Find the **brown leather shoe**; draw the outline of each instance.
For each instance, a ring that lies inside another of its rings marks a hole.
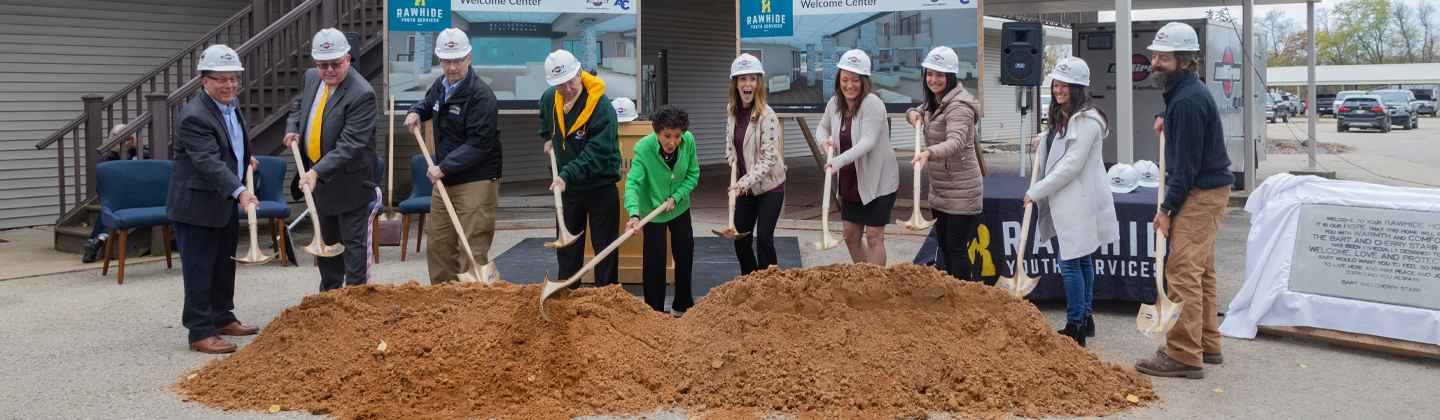
[[[210,337],[203,340],[189,344],[190,350],[198,351],[210,354],[221,354],[234,352],[238,347],[231,343],[229,343],[218,337]]]
[[[1163,377],[1184,377],[1190,379],[1201,379],[1205,376],[1203,367],[1190,366],[1182,363],[1163,353],[1152,358],[1138,359],[1134,367],[1138,371],[1152,376]]]
[[[253,335],[257,334],[260,330],[260,327],[246,326],[242,325],[239,321],[217,329],[217,332],[222,335],[236,336]]]

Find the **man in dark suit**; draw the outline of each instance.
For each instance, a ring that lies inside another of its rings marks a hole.
[[[198,67],[201,72],[203,91],[181,110],[173,141],[173,166],[166,204],[166,216],[173,221],[181,256],[185,295],[182,323],[188,329],[190,349],[214,354],[233,352],[238,347],[221,339],[219,335],[254,335],[260,328],[242,325],[233,313],[235,262],[232,258],[237,248],[239,208],[258,203],[256,196],[243,186],[244,162],[257,166],[235,96],[239,86],[238,73],[243,70],[237,53],[223,45],[212,45],[202,55]]]
[[[369,83],[356,71],[350,68],[349,46],[342,32],[332,28],[317,32],[312,43],[312,56],[318,67],[305,72],[300,95],[292,104],[284,140],[286,146],[299,142],[306,171],[295,178],[299,188],[311,188],[320,220],[322,237],[330,241],[338,240],[345,248],[340,256],[319,258],[321,292],[368,282],[366,238],[372,204],[376,198],[374,189],[364,187],[364,181],[378,182],[375,149],[375,126],[378,115],[375,92]]]

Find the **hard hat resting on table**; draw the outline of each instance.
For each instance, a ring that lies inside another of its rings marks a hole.
[[[546,80],[552,86],[556,86],[571,80],[577,75],[580,70],[580,64],[573,54],[566,50],[561,49],[551,53],[546,59],[544,67],[546,74]]]
[[[867,77],[871,75],[871,61],[867,54],[863,51],[858,49],[852,49],[843,54],[837,64],[838,69],[849,71]]]
[[[312,59],[320,61],[325,61],[339,59],[348,53],[350,49],[348,42],[343,33],[333,28],[329,28],[319,31],[314,37],[312,43]]]
[[[1108,172],[1107,176],[1111,191],[1114,193],[1119,193],[1123,194],[1132,192],[1137,186],[1137,175],[1136,171],[1132,166],[1125,164],[1115,164]]]
[[[472,49],[469,37],[461,30],[457,28],[448,28],[440,33],[436,38],[435,54],[441,59],[455,59],[462,58],[471,53]]]
[[[959,60],[957,54],[949,47],[942,46],[932,49],[927,55],[922,64],[923,67],[940,72],[954,74],[958,73],[959,69]]]
[[[217,44],[209,47],[202,53],[197,68],[200,71],[243,71],[244,69],[239,60],[239,55],[232,49],[222,44]]]
[[[1159,179],[1160,175],[1159,170],[1155,163],[1147,160],[1140,160],[1135,163],[1134,167],[1137,173],[1138,181],[1139,186],[1154,188],[1159,186]]]
[[[617,114],[618,122],[631,122],[638,118],[638,114],[636,110],[633,101],[627,98],[621,97],[612,101],[611,104]]]
[[[1199,51],[1198,37],[1196,31],[1190,26],[1186,24],[1177,22],[1171,22],[1160,29],[1148,49],[1154,51]]]
[[[731,77],[734,77],[746,74],[758,74],[763,75],[764,71],[759,59],[750,54],[742,54],[732,62],[731,71]]]
[[[1074,57],[1066,57],[1057,62],[1055,68],[1047,77],[1070,84],[1076,84],[1084,86],[1089,86],[1090,82],[1090,71],[1086,62],[1080,58]]]

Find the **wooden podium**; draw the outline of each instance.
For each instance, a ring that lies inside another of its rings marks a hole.
[[[639,140],[654,132],[650,121],[633,121],[618,124],[619,137],[622,160],[620,171],[622,178],[617,184],[620,206],[617,234],[623,234],[624,227],[630,217],[624,209],[625,184],[631,165],[634,147]],[[617,249],[618,257],[618,280],[622,283],[633,283],[638,284],[643,282],[643,232],[637,232]],[[674,283],[674,262],[670,250],[667,236],[666,267],[666,283]],[[585,254],[585,262],[589,262],[596,253],[588,235],[584,238]],[[582,278],[582,283],[594,283],[594,275],[591,271]]]

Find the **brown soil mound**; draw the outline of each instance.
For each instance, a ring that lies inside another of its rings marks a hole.
[[[672,383],[665,362],[674,319],[658,313],[617,287],[562,292],[546,304],[555,323],[544,322],[537,309],[540,287],[522,287],[506,283],[487,285],[476,283],[421,287],[412,282],[403,286],[367,285],[309,296],[274,319],[254,341],[233,355],[209,363],[174,386],[186,399],[220,409],[254,411],[277,405],[283,410],[302,410],[349,419],[437,419],[468,418],[552,419],[599,413],[639,413],[673,405]],[[383,339],[386,351],[376,350]]]
[[[992,419],[1010,413],[1028,417],[1109,415],[1136,406],[1126,398],[1132,394],[1142,401],[1156,399],[1147,376],[1104,362],[1069,339],[1057,334],[1033,304],[1012,297],[997,288],[956,280],[928,267],[900,264],[887,268],[864,264],[756,272],[715,289],[680,320],[669,358],[681,404],[699,409],[794,413],[808,418],[865,418],[924,417],[933,412],[953,412]]]
[[[993,419],[1011,413],[1027,417],[1108,415],[1136,406],[1125,398],[1136,395],[1140,404],[1156,398],[1146,376],[1099,361],[1096,356],[1056,333],[1034,306],[991,287],[956,280],[930,268],[902,264],[887,268],[863,264],[753,273],[715,289],[679,321],[656,312],[618,287],[564,291],[546,304],[555,323],[544,322],[537,309],[539,287],[507,284],[367,285],[310,296],[272,321],[252,343],[233,355],[209,363],[172,386],[184,399],[227,410],[301,410],[348,419],[556,419],[595,414],[634,414],[675,407],[712,414],[711,418],[758,418],[777,413],[797,414],[802,418],[896,418],[945,411]]]

